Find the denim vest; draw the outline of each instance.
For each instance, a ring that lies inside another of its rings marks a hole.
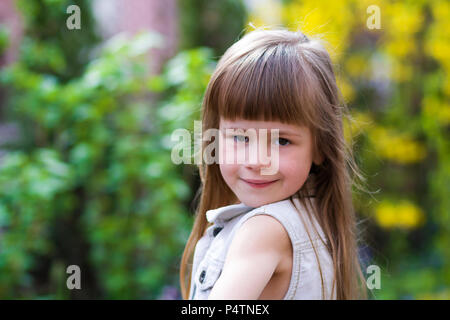
[[[269,215],[277,219],[285,228],[290,238],[293,249],[293,264],[289,287],[283,299],[287,300],[314,299],[335,299],[336,295],[335,288],[331,297],[331,293],[333,278],[333,261],[324,244],[315,232],[309,219],[298,197],[294,196],[293,200],[303,217],[315,246],[322,273],[325,297],[322,297],[322,282],[316,255],[299,214],[288,199],[255,208],[247,206],[243,203],[230,205],[207,211],[206,216],[207,220],[214,224],[207,228],[206,233],[197,243],[195,247],[189,299],[194,300],[207,299],[224,266],[225,258],[232,240],[239,227],[247,220],[253,216],[261,214]],[[321,238],[326,242],[324,234],[317,221],[313,219],[317,230]],[[314,197],[310,200],[314,206]]]

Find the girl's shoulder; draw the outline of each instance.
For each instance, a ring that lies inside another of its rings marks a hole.
[[[260,214],[252,216],[244,221],[237,230],[230,244],[229,252],[234,256],[245,257],[249,258],[253,256],[259,256],[264,255],[269,262],[275,263],[274,267],[277,268],[279,263],[290,253],[292,246],[289,234],[284,225],[277,219],[270,215]]]
[[[285,247],[289,245],[290,241],[289,233],[284,226],[282,222],[271,215],[263,214],[256,214],[258,215],[253,215],[244,221],[238,230],[236,236],[249,237],[257,245],[260,243],[264,244],[267,241],[271,243],[273,239],[277,244],[276,248],[280,249]]]
[[[275,232],[287,234],[292,242],[304,242],[309,241],[308,233],[311,234],[317,233],[315,238],[319,238],[319,235],[325,241],[326,238],[320,226],[314,216],[312,206],[315,206],[315,200],[312,198],[304,204],[300,201],[298,197],[294,197],[283,200],[267,204],[254,209],[241,216],[240,224],[247,223],[247,220],[252,220],[256,217],[261,221],[260,223],[267,225],[267,232]],[[305,209],[308,205],[308,210]],[[312,214],[306,212],[308,211]]]

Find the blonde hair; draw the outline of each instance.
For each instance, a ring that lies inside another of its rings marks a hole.
[[[323,161],[320,165],[312,165],[311,172],[314,179],[308,179],[296,194],[306,208],[306,201],[310,205],[311,189],[314,193],[316,206],[312,206],[314,213],[307,210],[309,218],[314,214],[327,239],[327,247],[334,264],[333,288],[337,299],[353,299],[366,298],[365,283],[358,257],[356,219],[352,202],[352,185],[356,184],[351,173],[364,180],[359,172],[350,147],[346,143],[343,132],[343,117],[352,120],[337,85],[330,56],[319,38],[309,38],[300,31],[290,31],[280,28],[270,30],[258,29],[246,34],[226,51],[219,61],[205,92],[202,108],[202,118],[203,132],[211,128],[219,128],[220,118],[271,121],[307,126],[311,131],[313,139],[314,153],[322,157]],[[180,283],[183,299],[188,299],[192,269],[192,258],[196,243],[202,236],[209,225],[206,219],[206,211],[235,203],[239,201],[222,178],[218,164],[199,165],[201,184],[198,195],[200,196],[193,227],[183,253],[180,269]],[[322,277],[322,297],[324,291]],[[203,142],[204,149],[208,142]]]

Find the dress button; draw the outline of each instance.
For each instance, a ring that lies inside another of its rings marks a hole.
[[[213,236],[216,237],[219,232],[224,228],[222,227],[218,227],[214,229],[213,232]]]
[[[199,279],[200,283],[203,283],[206,273],[206,272],[207,271],[203,270],[200,275]]]

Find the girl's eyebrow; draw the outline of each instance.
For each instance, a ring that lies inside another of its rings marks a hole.
[[[279,135],[290,136],[302,136],[302,134],[301,133],[288,130],[280,130],[279,128]],[[228,127],[222,128],[226,130],[228,129],[233,130],[241,130],[245,131],[253,128],[244,128]],[[270,132],[271,129],[266,130],[269,132]],[[277,128],[272,128],[275,129]]]
[[[302,134],[297,132],[286,131],[284,130],[280,130],[279,133],[279,135],[292,136],[302,136]]]

